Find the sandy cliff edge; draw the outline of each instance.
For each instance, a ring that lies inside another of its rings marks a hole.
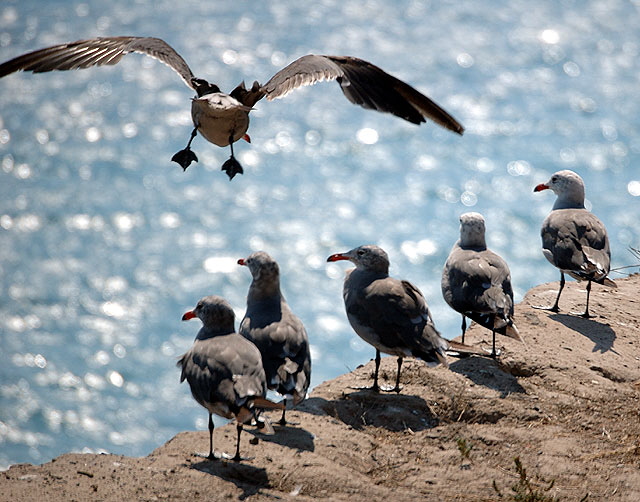
[[[553,303],[558,283],[546,284],[533,288],[516,308],[516,323],[527,344],[499,336],[497,345],[504,350],[497,362],[487,358],[450,359],[450,368],[428,369],[421,361],[407,360],[403,369],[401,394],[377,394],[352,388],[370,384],[373,362],[316,387],[308,400],[286,416],[295,424],[277,428],[275,436],[265,437],[251,431],[243,435],[242,454],[253,458],[244,462],[209,461],[194,454],[208,449],[208,431],[182,432],[146,457],[134,458],[115,455],[65,454],[43,465],[19,464],[0,474],[0,501],[44,500],[53,501],[92,500],[386,500],[498,500],[494,484],[508,501],[519,478],[513,459],[519,457],[534,488],[560,500],[640,501],[640,274],[617,280],[618,289],[593,286],[590,309],[597,317],[586,320],[568,313],[584,309],[585,283],[567,282],[558,315],[530,307]],[[235,446],[235,426],[229,425],[215,430],[216,449],[231,452]],[[474,325],[469,331],[466,342],[490,347],[490,332]],[[395,376],[395,358],[385,357],[380,372],[390,382]]]

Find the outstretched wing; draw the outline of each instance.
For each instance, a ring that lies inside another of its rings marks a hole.
[[[420,124],[428,118],[445,128],[462,135],[465,128],[442,108],[426,96],[404,82],[390,75],[378,67],[366,61],[354,57],[340,56],[305,55],[278,72],[261,88],[269,101],[282,97],[298,87],[310,85],[323,81],[337,80],[348,100],[365,108],[393,114],[415,124]]]
[[[19,56],[0,65],[0,78],[17,71],[30,71],[37,73],[58,70],[69,70],[87,68],[94,66],[117,64],[125,54],[135,52],[155,58],[168,66],[178,73],[187,86],[194,88],[191,81],[194,76],[184,59],[169,45],[160,38],[146,37],[119,36],[121,37],[103,37],[72,42],[42,49]]]

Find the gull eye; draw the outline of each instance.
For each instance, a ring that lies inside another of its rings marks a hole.
[[[357,251],[357,255],[359,256],[363,256],[365,253],[365,251],[361,249]]]

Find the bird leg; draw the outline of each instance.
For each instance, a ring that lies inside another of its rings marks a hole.
[[[563,272],[561,272],[561,278],[559,290],[554,305],[552,306],[550,310],[554,312],[559,312],[559,301],[561,294],[562,291],[565,285],[565,277]]]
[[[495,327],[493,327],[492,330],[492,348],[491,357],[495,359],[497,357],[496,346],[496,338]]]
[[[189,140],[186,147],[182,150],[173,155],[171,160],[179,164],[183,169],[185,171],[193,161],[198,162],[198,159],[194,152],[191,150],[190,146],[193,140],[197,134],[197,127],[195,127],[192,132]]]
[[[361,390],[368,390],[376,392],[380,392],[380,388],[378,384],[378,373],[381,359],[380,352],[377,348],[376,351],[375,364],[374,381],[372,387],[364,386],[351,386],[352,389]]]
[[[374,379],[372,387],[362,386],[351,386],[352,389],[361,390],[369,390],[375,392],[381,392],[379,391],[389,392],[393,391],[398,392],[400,391],[399,382],[400,369],[402,362],[402,358],[398,358],[398,373],[396,383],[396,387],[391,387],[387,386],[381,387],[378,383],[379,368],[381,361],[381,355],[380,351],[376,348],[375,365],[375,369],[373,379]]]
[[[209,454],[207,458],[210,460],[215,460],[216,457],[215,457],[213,449],[213,438],[214,424],[212,419],[212,415],[213,414],[209,413],[208,428],[209,428],[210,438],[210,450]]]
[[[229,159],[223,163],[221,170],[225,171],[231,181],[236,174],[243,174],[243,169],[241,165],[235,158],[233,148],[233,137],[234,135],[232,131],[229,139],[229,143],[231,151],[231,155]]]
[[[586,288],[587,292],[586,307],[584,313],[580,314],[581,317],[588,319],[594,317],[596,317],[589,314],[589,300],[592,282],[589,280]]]
[[[462,325],[461,327],[462,331],[462,335],[461,340],[464,345],[464,343],[465,335],[467,326],[466,325],[466,318],[464,314],[462,314]]]
[[[376,350],[375,365],[374,382],[372,387],[370,388],[375,392],[379,392],[380,388],[378,384],[378,380],[379,368],[381,360],[381,356],[380,352],[377,348]]]
[[[561,294],[562,291],[565,285],[565,279],[564,274],[565,273],[561,272],[561,277],[559,290],[554,305],[550,307],[540,306],[531,306],[534,308],[542,310],[546,310],[554,312],[559,312],[559,301]]]
[[[237,438],[236,451],[235,455],[232,460],[236,461],[240,461],[243,459],[240,455],[240,441],[241,433],[243,429],[243,427],[242,423],[238,423],[236,424],[237,432]]]
[[[403,358],[402,357],[398,357],[397,362],[397,372],[395,388],[393,390],[397,393],[399,393],[401,389],[400,384],[400,380],[401,368],[403,360]]]
[[[396,382],[395,387],[385,386],[378,386],[378,378],[379,368],[381,360],[380,355],[380,351],[376,349],[376,369],[374,382],[374,386],[371,390],[377,391],[390,392],[394,392],[399,393],[401,389],[399,384],[400,378],[401,369],[403,358],[398,356],[397,363],[397,371]]]
[[[286,408],[286,398],[284,398],[283,402],[284,406],[283,410],[282,415],[278,423],[283,426],[285,426],[287,423],[285,418]]]

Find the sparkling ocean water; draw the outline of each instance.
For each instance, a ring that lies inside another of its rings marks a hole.
[[[0,61],[49,45],[98,36],[142,35],[163,37],[183,55],[195,73],[230,90],[242,80],[263,82],[291,60],[308,53],[354,55],[371,61],[432,97],[467,127],[463,138],[428,123],[420,127],[349,105],[334,82],[301,89],[276,102],[260,101],[251,116],[251,144],[237,143],[236,153],[246,172],[231,182],[218,170],[230,153],[197,138],[192,145],[200,160],[185,173],[169,158],[185,145],[191,131],[190,100],[193,94],[170,69],[148,57],[128,55],[115,67],[43,74],[17,73],[0,81],[0,468],[18,462],[41,463],[70,450],[144,456],[180,431],[206,428],[206,411],[191,398],[187,384],[180,385],[176,360],[192,343],[200,322],[181,323],[181,315],[206,294],[224,295],[242,318],[250,275],[236,260],[262,248],[280,261],[283,293],[307,328],[312,345],[314,385],[368,362],[375,352],[354,334],[346,321],[341,294],[345,263],[326,264],[326,256],[366,243],[379,243],[390,254],[393,276],[409,279],[422,289],[445,338],[459,335],[460,317],[445,305],[440,292],[440,271],[458,234],[458,215],[471,209],[486,215],[489,245],[509,262],[518,301],[530,287],[560,278],[540,252],[539,226],[556,198],[549,192],[534,194],[531,190],[558,169],[574,169],[586,180],[588,204],[609,228],[614,268],[637,262],[627,248],[640,246],[640,96],[640,1],[630,1],[342,1],[289,2],[4,0],[0,6]]]

